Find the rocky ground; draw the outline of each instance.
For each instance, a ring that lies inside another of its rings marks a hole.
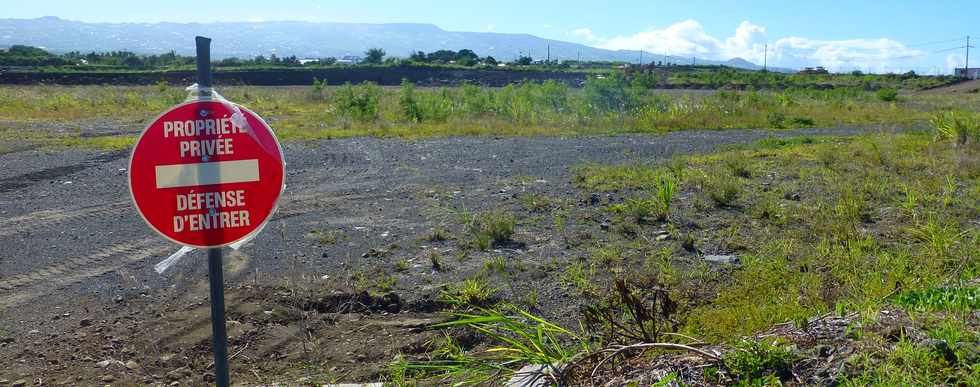
[[[284,144],[287,165],[286,190],[277,213],[260,236],[239,251],[225,254],[231,369],[237,380],[255,382],[321,380],[372,381],[395,354],[418,352],[432,333],[420,328],[444,318],[437,297],[439,290],[480,267],[482,259],[455,260],[459,245],[425,238],[438,228],[457,233],[452,213],[498,208],[521,210],[522,192],[575,197],[570,168],[585,163],[625,163],[669,158],[673,155],[709,152],[723,145],[752,142],[769,136],[844,135],[861,133],[860,129],[688,131],[656,136],[509,138],[471,137],[411,141],[363,138]],[[211,379],[206,266],[203,252],[192,252],[162,276],[151,267],[179,248],[153,233],[134,212],[126,185],[129,152],[13,147],[0,160],[0,272],[0,384],[200,384]],[[525,261],[533,267],[518,280],[534,282],[551,258],[575,253],[559,247],[550,235],[519,224],[514,244],[485,254]],[[575,309],[574,301],[557,285],[536,284],[538,304],[544,315],[556,316]],[[434,269],[428,257],[434,248],[452,269]],[[98,133],[113,131],[95,128],[82,130]]]

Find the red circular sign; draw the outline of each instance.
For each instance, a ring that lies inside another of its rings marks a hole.
[[[139,212],[152,228],[170,240],[184,245],[201,248],[225,246],[241,240],[260,230],[276,207],[283,189],[284,161],[281,148],[271,129],[259,116],[243,107],[228,102],[196,101],[175,106],[148,125],[136,143],[130,160],[129,185],[133,200]]]

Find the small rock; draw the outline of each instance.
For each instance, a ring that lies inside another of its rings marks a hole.
[[[22,379],[18,379],[11,383],[11,387],[21,387],[26,386],[27,383],[26,380]]]
[[[732,264],[739,264],[740,262],[737,256],[733,255],[704,255],[703,258],[706,261],[715,263]]]
[[[957,355],[945,340],[933,339],[927,339],[922,342],[921,345],[930,348],[930,350],[946,359],[948,363],[955,364],[957,361]]]
[[[903,337],[908,336],[908,332],[906,326],[892,326],[883,331],[883,336],[890,342],[897,342]]]
[[[801,197],[801,195],[797,192],[788,192],[784,194],[784,199],[789,200],[796,201],[800,201]]]
[[[112,300],[117,303],[121,303],[123,301],[123,297],[121,296],[117,296]]]
[[[660,234],[662,235],[657,235],[655,239],[657,241],[663,241],[667,240],[671,238],[669,234]]]
[[[608,231],[610,227],[610,224],[607,222],[602,222],[600,225],[601,230],[606,231]]]
[[[833,347],[832,347],[828,345],[823,345],[819,346],[817,351],[819,356],[823,358],[829,357],[833,352]]]
[[[109,366],[113,361],[112,359],[107,359],[96,363],[97,368],[98,367],[101,368],[105,368]]]
[[[215,378],[214,374],[210,372],[206,373],[205,373],[203,377],[205,383],[209,383],[209,384],[214,382]]]
[[[99,379],[103,382],[108,383],[115,381],[115,377],[112,375],[106,374],[108,375],[104,375]]]
[[[12,337],[0,337],[0,344],[10,344],[15,342],[15,339]]]
[[[600,202],[600,197],[598,193],[592,193],[590,196],[589,200],[589,204],[595,206],[593,205],[598,205]]]
[[[92,325],[92,320],[90,319],[83,319],[79,321],[79,325],[82,327],[86,327]]]
[[[130,370],[136,370],[138,367],[139,369],[139,364],[132,360],[130,360],[125,363],[125,367]]]

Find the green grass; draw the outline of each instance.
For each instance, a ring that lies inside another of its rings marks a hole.
[[[973,286],[971,287],[948,287],[930,288],[919,290],[905,292],[897,296],[894,300],[895,303],[914,311],[942,311],[965,312],[980,310],[980,287]]]

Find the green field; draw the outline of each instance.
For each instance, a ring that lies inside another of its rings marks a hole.
[[[226,98],[250,108],[268,119],[281,138],[287,141],[362,136],[413,138],[467,135],[604,135],[628,133],[658,133],[694,129],[718,130],[722,129],[862,126],[867,127],[920,127],[939,111],[977,111],[980,99],[977,94],[943,95],[903,89],[894,94],[887,88],[869,92],[857,87],[839,87],[826,90],[799,88],[767,91],[649,90],[640,78],[629,80],[620,76],[590,79],[582,88],[571,88],[558,82],[530,83],[494,88],[471,85],[449,88],[420,88],[407,83],[399,87],[381,87],[369,83],[334,87],[317,84],[307,87],[231,87],[218,89]],[[148,120],[187,97],[186,90],[161,84],[156,86],[10,86],[0,87],[0,119],[8,123],[0,137],[44,145],[75,144],[111,147],[128,145]],[[83,137],[84,127],[92,122],[118,126],[117,131],[129,133],[110,140]],[[40,124],[35,131],[11,133],[18,124]],[[78,130],[44,131],[44,123],[78,128]]]

